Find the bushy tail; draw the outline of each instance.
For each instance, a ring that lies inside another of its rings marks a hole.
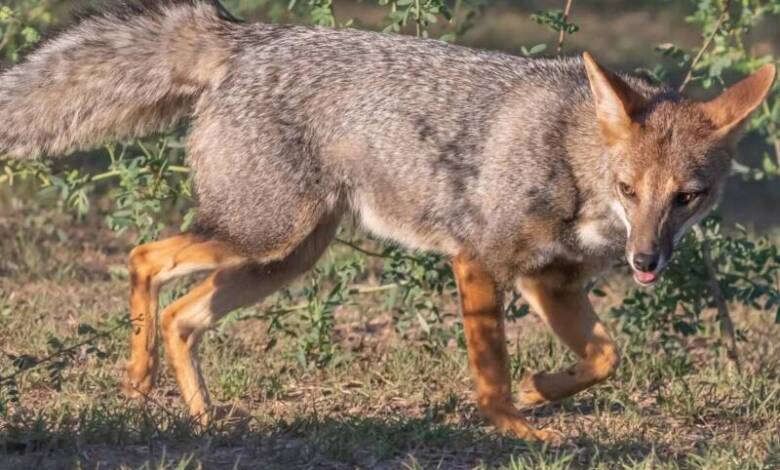
[[[158,0],[121,4],[121,9],[88,18],[51,40],[21,63],[0,74],[0,156],[6,155],[16,158],[33,158],[44,154],[57,155],[72,149],[93,147],[110,140],[143,135],[169,128],[191,111],[197,97],[205,90],[216,85],[225,74],[229,52],[227,37],[232,24],[221,17],[213,4],[197,0]]]

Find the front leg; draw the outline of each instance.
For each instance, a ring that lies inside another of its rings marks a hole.
[[[502,431],[511,433],[522,439],[554,440],[558,435],[549,432],[536,430],[522,417],[520,412],[512,403],[511,382],[509,360],[506,344],[501,295],[494,278],[476,259],[462,254],[453,259],[453,269],[458,286],[470,367],[475,381],[477,392],[477,402],[480,410]]]
[[[524,297],[554,332],[581,360],[572,366],[562,371],[554,373],[542,372],[526,376],[520,386],[520,402],[525,405],[533,405],[548,401],[555,401],[572,395],[606,379],[612,375],[619,362],[618,349],[605,327],[594,312],[582,283],[568,284],[563,280],[565,276],[548,276],[521,279],[519,286]]]

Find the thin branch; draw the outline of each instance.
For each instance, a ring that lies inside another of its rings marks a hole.
[[[345,240],[337,237],[335,240],[337,242],[347,246],[355,250],[368,256],[379,258],[390,259],[395,259],[396,257],[375,252],[369,251],[350,241]],[[398,258],[405,259],[411,261],[417,262],[418,261],[415,257],[406,255],[402,255]]]
[[[383,258],[391,258],[390,256],[383,254],[369,251],[350,241],[345,240],[337,237],[335,240],[337,242],[347,246],[359,252],[372,257]]]
[[[773,145],[775,153],[775,158],[778,168],[780,168],[780,137],[776,137]],[[778,132],[780,130],[776,124],[770,119],[767,124],[766,129],[768,135],[779,135]],[[762,111],[766,114],[770,116],[772,112],[768,103],[769,102],[765,100],[762,104]]]
[[[112,170],[89,177],[89,182],[96,182],[121,176],[121,172],[118,170]],[[192,171],[187,167],[174,165],[170,165],[164,168],[173,173],[188,174]],[[148,174],[152,172],[151,167],[144,167],[139,170],[138,174]],[[0,175],[0,184],[10,181],[10,177],[8,174]]]
[[[232,14],[232,13],[228,8],[224,6],[220,0],[212,0],[215,6],[220,14],[231,21],[238,23],[243,23],[244,21]]]
[[[0,42],[0,50],[4,49],[10,42],[10,41],[12,37],[13,28],[8,28],[3,36],[1,41]]]
[[[717,316],[721,333],[724,338],[729,359],[734,362],[738,371],[741,371],[740,363],[736,341],[734,324],[731,318],[726,300],[717,278],[717,275],[711,255],[711,246],[702,229],[698,224],[693,227],[701,246],[703,260],[707,274],[708,286],[716,304],[718,314]]]
[[[389,290],[393,290],[399,287],[399,285],[395,283],[391,283],[389,284],[384,284],[376,286],[365,286],[355,285],[350,288],[350,293],[355,294],[367,294],[385,291]]]
[[[565,27],[562,27],[559,33],[558,43],[557,48],[557,53],[560,55],[563,49],[565,38]],[[563,16],[563,21],[564,25],[566,24],[570,15],[572,6],[573,0],[566,0]]]
[[[96,333],[89,338],[85,340],[55,352],[43,358],[37,360],[28,367],[22,368],[7,376],[0,377],[0,385],[12,382],[17,376],[36,368],[58,357],[76,350],[83,346],[87,345],[100,338],[106,337],[118,330],[132,324],[132,320],[128,320],[121,323],[113,328],[106,331]]]
[[[415,0],[415,12],[416,32],[416,36],[421,38],[422,34],[422,14],[421,9],[420,0]]]
[[[678,88],[678,92],[682,93],[693,77],[694,70],[696,66],[702,58],[704,54],[711,44],[726,18],[727,18],[731,0],[726,0],[724,4],[720,15],[711,33],[705,40],[702,46],[693,60],[682,83]]]
[[[780,166],[780,138],[776,138],[774,142],[775,157],[777,161],[778,165],[779,168]]]
[[[310,302],[303,302],[286,307],[275,309],[271,309],[267,311],[259,313],[252,313],[240,316],[237,320],[241,321],[245,320],[256,319],[264,320],[274,316],[284,315],[298,311],[305,310],[310,306]],[[399,285],[394,283],[375,286],[355,285],[348,287],[349,293],[353,295],[362,295],[380,292],[397,289]]]
[[[121,172],[118,170],[113,170],[106,172],[92,176],[90,179],[91,182],[99,181],[116,177],[121,175]],[[188,174],[192,171],[188,167],[172,165],[170,165],[164,168],[174,173]],[[139,170],[139,174],[146,174],[152,171],[150,167],[144,167]]]

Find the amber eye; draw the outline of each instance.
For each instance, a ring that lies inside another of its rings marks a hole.
[[[620,192],[625,198],[632,199],[636,196],[636,194],[633,188],[629,185],[621,182],[618,186]]]
[[[681,206],[686,206],[690,204],[700,196],[702,192],[682,192],[676,194],[674,201],[676,205]]]

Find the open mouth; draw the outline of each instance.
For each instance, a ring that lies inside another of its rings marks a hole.
[[[640,285],[646,287],[655,284],[659,278],[658,274],[652,272],[648,272],[634,271],[633,276],[635,281]]]

